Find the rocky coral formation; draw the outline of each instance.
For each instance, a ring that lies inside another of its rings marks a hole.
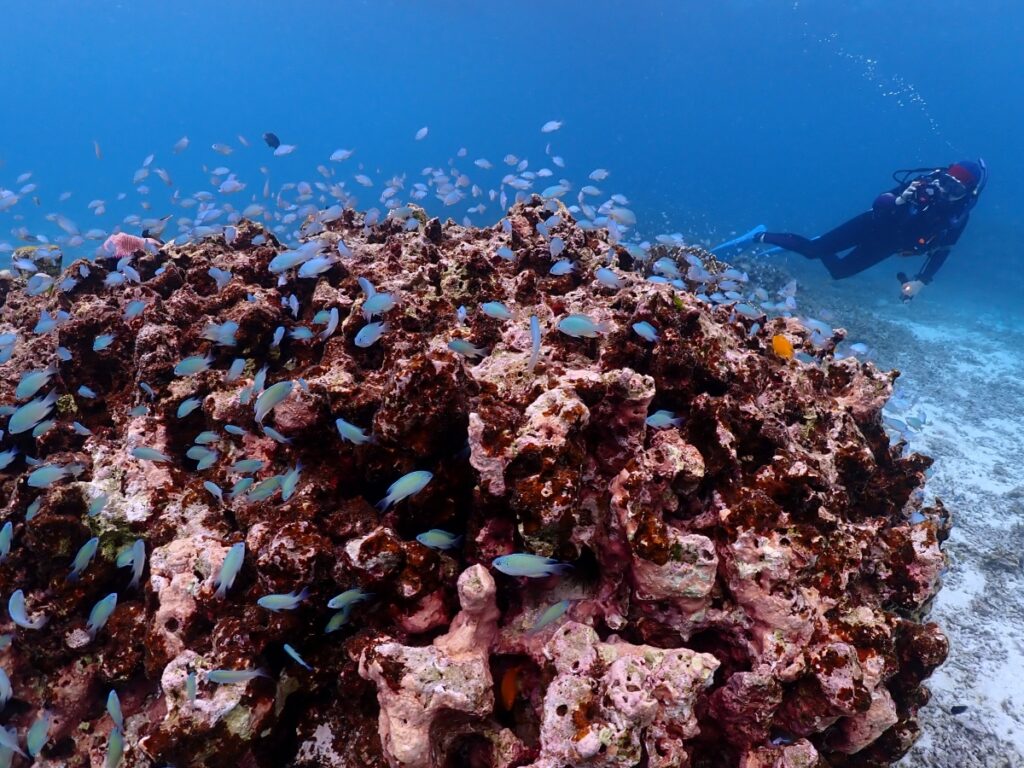
[[[242,221],[230,235],[134,256],[139,282],[107,278],[125,262],[71,263],[59,290],[31,297],[9,277],[0,287],[0,332],[18,336],[0,373],[0,401],[14,405],[22,374],[56,362],[54,423],[3,437],[3,449],[18,451],[0,474],[0,492],[14,541],[0,568],[1,594],[24,590],[29,616],[48,617],[41,630],[6,625],[13,638],[0,659],[14,686],[2,720],[23,734],[44,707],[55,715],[41,759],[67,766],[101,765],[115,723],[103,710],[109,689],[117,689],[124,714],[125,765],[363,766],[681,766],[762,768],[890,765],[918,736],[915,714],[929,700],[923,682],[947,654],[944,637],[921,618],[938,586],[948,518],[942,508],[917,509],[927,459],[890,445],[879,418],[895,375],[830,354],[840,336],[815,347],[795,320],[754,318],[703,303],[677,283],[646,281],[633,253],[579,227],[559,204],[534,198],[488,230],[411,217],[368,224],[352,210],[309,227],[330,258],[312,278],[267,269],[283,247],[257,225]],[[570,575],[525,580],[490,569],[494,557],[527,551],[573,564]],[[365,343],[367,289],[359,277],[395,298],[379,341]],[[380,511],[373,506],[398,478],[416,469],[433,473],[425,488]],[[245,560],[225,599],[214,593],[229,547],[244,541]],[[252,406],[262,386],[293,381],[287,397],[259,423]],[[93,640],[84,631],[92,604],[115,591],[118,606]],[[29,458],[50,466],[80,465],[41,489],[29,481]],[[66,578],[75,554],[92,535],[99,538],[98,556],[75,582]],[[458,548],[428,548],[415,536],[434,527],[465,536]],[[294,610],[268,611],[256,599],[305,589],[309,595]],[[147,552],[141,583],[133,589],[124,551],[139,538]],[[567,335],[557,324],[577,312],[596,323],[595,337]],[[568,274],[550,275],[554,235],[575,267]],[[327,600],[355,587],[370,595],[336,614]],[[772,351],[779,334],[813,358],[792,359]],[[216,344],[209,323],[236,323],[232,345]],[[646,422],[653,410],[670,410],[680,421],[659,430]],[[199,470],[195,440],[206,431],[213,464]],[[245,682],[223,683],[212,670],[262,671]],[[175,373],[179,361],[209,354],[209,368]],[[373,437],[342,440],[338,417]],[[642,320],[657,330],[653,343],[632,330]],[[599,266],[617,273],[622,285],[594,278]],[[510,317],[480,307],[503,301]],[[539,350],[531,337],[531,317],[539,321]]]
[[[494,703],[493,686],[489,668],[489,650],[497,630],[497,622],[500,615],[495,602],[495,582],[483,565],[475,565],[463,573],[458,579],[458,592],[463,611],[456,616],[448,633],[435,639],[432,645],[421,647],[404,646],[387,637],[378,638],[363,653],[360,660],[360,675],[376,683],[380,708],[380,736],[385,752],[393,763],[411,768],[427,768],[436,762],[432,749],[431,731],[440,715],[450,717],[454,712],[481,719],[492,712]]]

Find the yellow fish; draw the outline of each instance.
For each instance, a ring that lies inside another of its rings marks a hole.
[[[794,354],[794,348],[791,342],[784,336],[780,334],[776,334],[772,339],[772,346],[775,354],[781,358],[788,360],[793,358]]]

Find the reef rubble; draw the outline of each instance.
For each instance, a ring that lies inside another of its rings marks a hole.
[[[374,222],[349,209],[308,228],[330,260],[313,279],[267,268],[286,248],[258,223],[242,220],[225,236],[182,245],[151,246],[127,258],[139,280],[108,280],[127,260],[102,257],[65,266],[61,289],[30,296],[16,277],[0,276],[0,334],[16,334],[9,360],[0,367],[0,403],[15,405],[22,375],[55,363],[53,424],[3,437],[1,448],[18,452],[0,472],[3,521],[12,525],[11,551],[0,562],[0,596],[23,589],[29,616],[48,617],[41,629],[4,624],[12,638],[0,658],[14,688],[0,721],[23,734],[45,709],[54,716],[40,765],[102,766],[115,724],[103,705],[114,688],[124,711],[122,765],[444,768],[630,768],[869,768],[894,764],[918,738],[917,712],[928,702],[927,677],[947,657],[947,642],[926,611],[939,586],[951,516],[940,503],[924,508],[920,491],[930,459],[890,444],[880,417],[897,373],[831,354],[843,333],[815,345],[795,318],[748,316],[703,302],[677,282],[645,280],[646,265],[600,230],[582,230],[560,204],[533,197],[488,229],[425,218]],[[527,579],[490,568],[495,557],[525,551],[573,564],[570,574]],[[433,473],[423,490],[383,509],[374,507],[395,480],[416,469]],[[295,383],[261,422],[253,412],[255,379]],[[245,561],[225,598],[215,583],[232,546],[245,543]],[[85,632],[90,606],[115,591],[118,606],[93,639]],[[77,580],[67,580],[72,559],[91,536],[99,539],[97,556]],[[415,536],[436,527],[465,537],[457,548],[426,547]],[[133,588],[124,552],[141,538],[147,556],[141,582]],[[309,590],[295,610],[267,611],[258,597]],[[570,314],[586,314],[598,329],[593,337],[567,335],[558,322]],[[37,465],[76,466],[43,489],[27,482]],[[365,311],[366,282],[395,298],[379,318]],[[339,613],[326,607],[332,596],[358,587],[366,597]],[[214,461],[199,470],[193,441],[208,430]],[[211,340],[210,323],[237,323],[228,345]],[[212,670],[255,671],[248,681],[218,684]],[[341,417],[373,438],[343,440],[334,422]],[[356,337],[372,318],[387,323],[375,344]],[[174,369],[187,357],[209,355],[207,366],[184,375]],[[255,485],[240,488],[238,462],[253,460]],[[647,421],[654,410],[669,410],[678,421],[660,429]],[[482,302],[503,302],[508,318],[481,311]],[[621,287],[594,278],[601,266],[619,275]],[[557,257],[573,261],[568,274],[549,274]],[[300,472],[293,494],[281,493],[289,470]],[[639,321],[657,329],[656,342],[633,331]],[[238,358],[246,361],[236,380],[226,373]],[[780,354],[779,336],[802,354]],[[41,312],[57,321],[40,331]]]

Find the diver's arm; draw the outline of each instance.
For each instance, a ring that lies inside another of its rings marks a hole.
[[[873,202],[872,211],[877,216],[894,216],[898,214],[906,215],[910,208],[906,204],[916,187],[912,188],[911,185],[901,185],[878,195]]]
[[[949,247],[944,247],[933,250],[928,253],[925,261],[921,269],[917,274],[914,279],[919,281],[926,285],[930,283],[935,275],[945,262],[951,250]]]
[[[968,222],[969,213],[965,211],[950,221],[950,226],[938,239],[933,249],[928,252],[925,262],[915,278],[924,284],[928,284],[945,262],[952,248],[959,240]]]
[[[947,247],[933,249],[928,253],[924,264],[915,277],[911,279],[903,272],[898,272],[897,277],[901,284],[901,292],[900,297],[903,302],[907,302],[913,299],[925,285],[929,284],[948,256],[951,249]]]
[[[933,243],[932,249],[927,252],[925,261],[913,280],[923,285],[929,284],[947,259],[952,248],[959,240],[968,222],[969,212],[962,209],[960,214],[949,219],[949,227],[939,235]],[[904,274],[900,273],[901,283],[905,284],[909,282]]]

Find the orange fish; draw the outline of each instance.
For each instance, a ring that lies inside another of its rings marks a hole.
[[[502,677],[500,687],[500,700],[505,710],[511,710],[519,691],[519,680],[520,664],[507,668]]]
[[[781,358],[788,360],[793,358],[794,354],[794,348],[791,342],[783,335],[779,334],[772,337],[772,346],[775,354]]]

